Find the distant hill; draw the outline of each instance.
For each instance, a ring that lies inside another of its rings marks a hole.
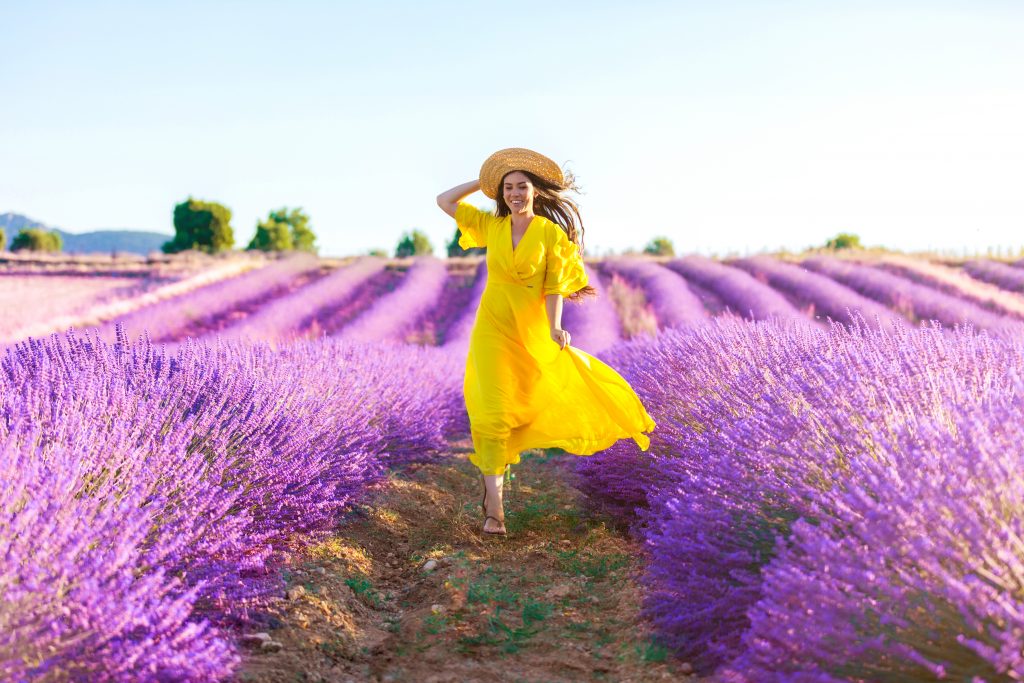
[[[153,232],[125,230],[104,230],[81,233],[69,233],[16,213],[0,213],[0,228],[4,229],[7,235],[8,245],[20,228],[37,227],[58,232],[63,240],[64,253],[108,253],[113,251],[146,255],[153,251],[159,251],[164,243],[170,239],[173,235]]]

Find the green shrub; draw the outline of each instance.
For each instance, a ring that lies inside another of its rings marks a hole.
[[[644,248],[643,253],[653,255],[675,257],[675,252],[674,247],[670,239],[664,236],[659,236],[650,241]]]
[[[859,236],[851,233],[840,233],[825,242],[825,248],[834,250],[845,249],[858,249],[862,248]]]
[[[230,221],[232,213],[228,208],[218,203],[199,200],[190,197],[185,201],[175,206],[174,213],[175,237],[163,245],[163,251],[169,254],[191,249],[212,253],[230,250],[234,244],[234,236]]]
[[[40,228],[23,228],[17,233],[12,242],[11,247],[12,251],[61,252],[63,245],[60,235]]]
[[[410,256],[428,255],[433,253],[433,247],[424,233],[415,229],[410,233],[404,233],[396,249],[395,256],[399,258]]]
[[[309,226],[309,216],[299,208],[289,211],[286,206],[278,210],[270,212],[267,219],[258,223],[256,233],[246,249],[256,249],[266,251],[282,251],[297,250],[316,253],[317,249],[315,245],[316,236]]]

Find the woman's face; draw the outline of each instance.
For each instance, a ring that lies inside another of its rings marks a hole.
[[[528,213],[533,211],[534,193],[534,186],[528,177],[520,171],[515,171],[506,175],[503,181],[503,199],[513,214],[520,213]]]

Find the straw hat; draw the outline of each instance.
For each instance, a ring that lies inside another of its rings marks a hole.
[[[481,168],[480,173],[481,190],[489,198],[496,200],[502,178],[508,173],[514,171],[527,171],[537,176],[560,185],[565,181],[560,167],[552,160],[534,151],[523,148],[508,148],[496,152],[486,159]]]

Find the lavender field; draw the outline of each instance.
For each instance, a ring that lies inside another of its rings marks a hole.
[[[586,263],[599,298],[565,306],[563,321],[578,347],[603,359],[630,381],[657,423],[648,453],[625,441],[595,456],[567,460],[586,515],[601,515],[642,548],[641,612],[659,645],[691,675],[725,681],[1008,681],[1024,679],[1024,461],[1024,265],[991,261],[940,262],[891,254],[848,257],[816,254],[798,258],[759,256],[742,259],[617,257]],[[370,490],[404,486],[403,473],[446,461],[468,433],[461,383],[469,335],[487,276],[482,259],[292,258],[208,264],[205,270],[123,284],[105,275],[1,272],[0,421],[0,677],[4,680],[231,680],[248,666],[245,639],[288,594],[294,557],[339,535],[340,523],[368,505]],[[548,592],[542,601],[520,605],[522,628],[541,623],[568,599]]]

